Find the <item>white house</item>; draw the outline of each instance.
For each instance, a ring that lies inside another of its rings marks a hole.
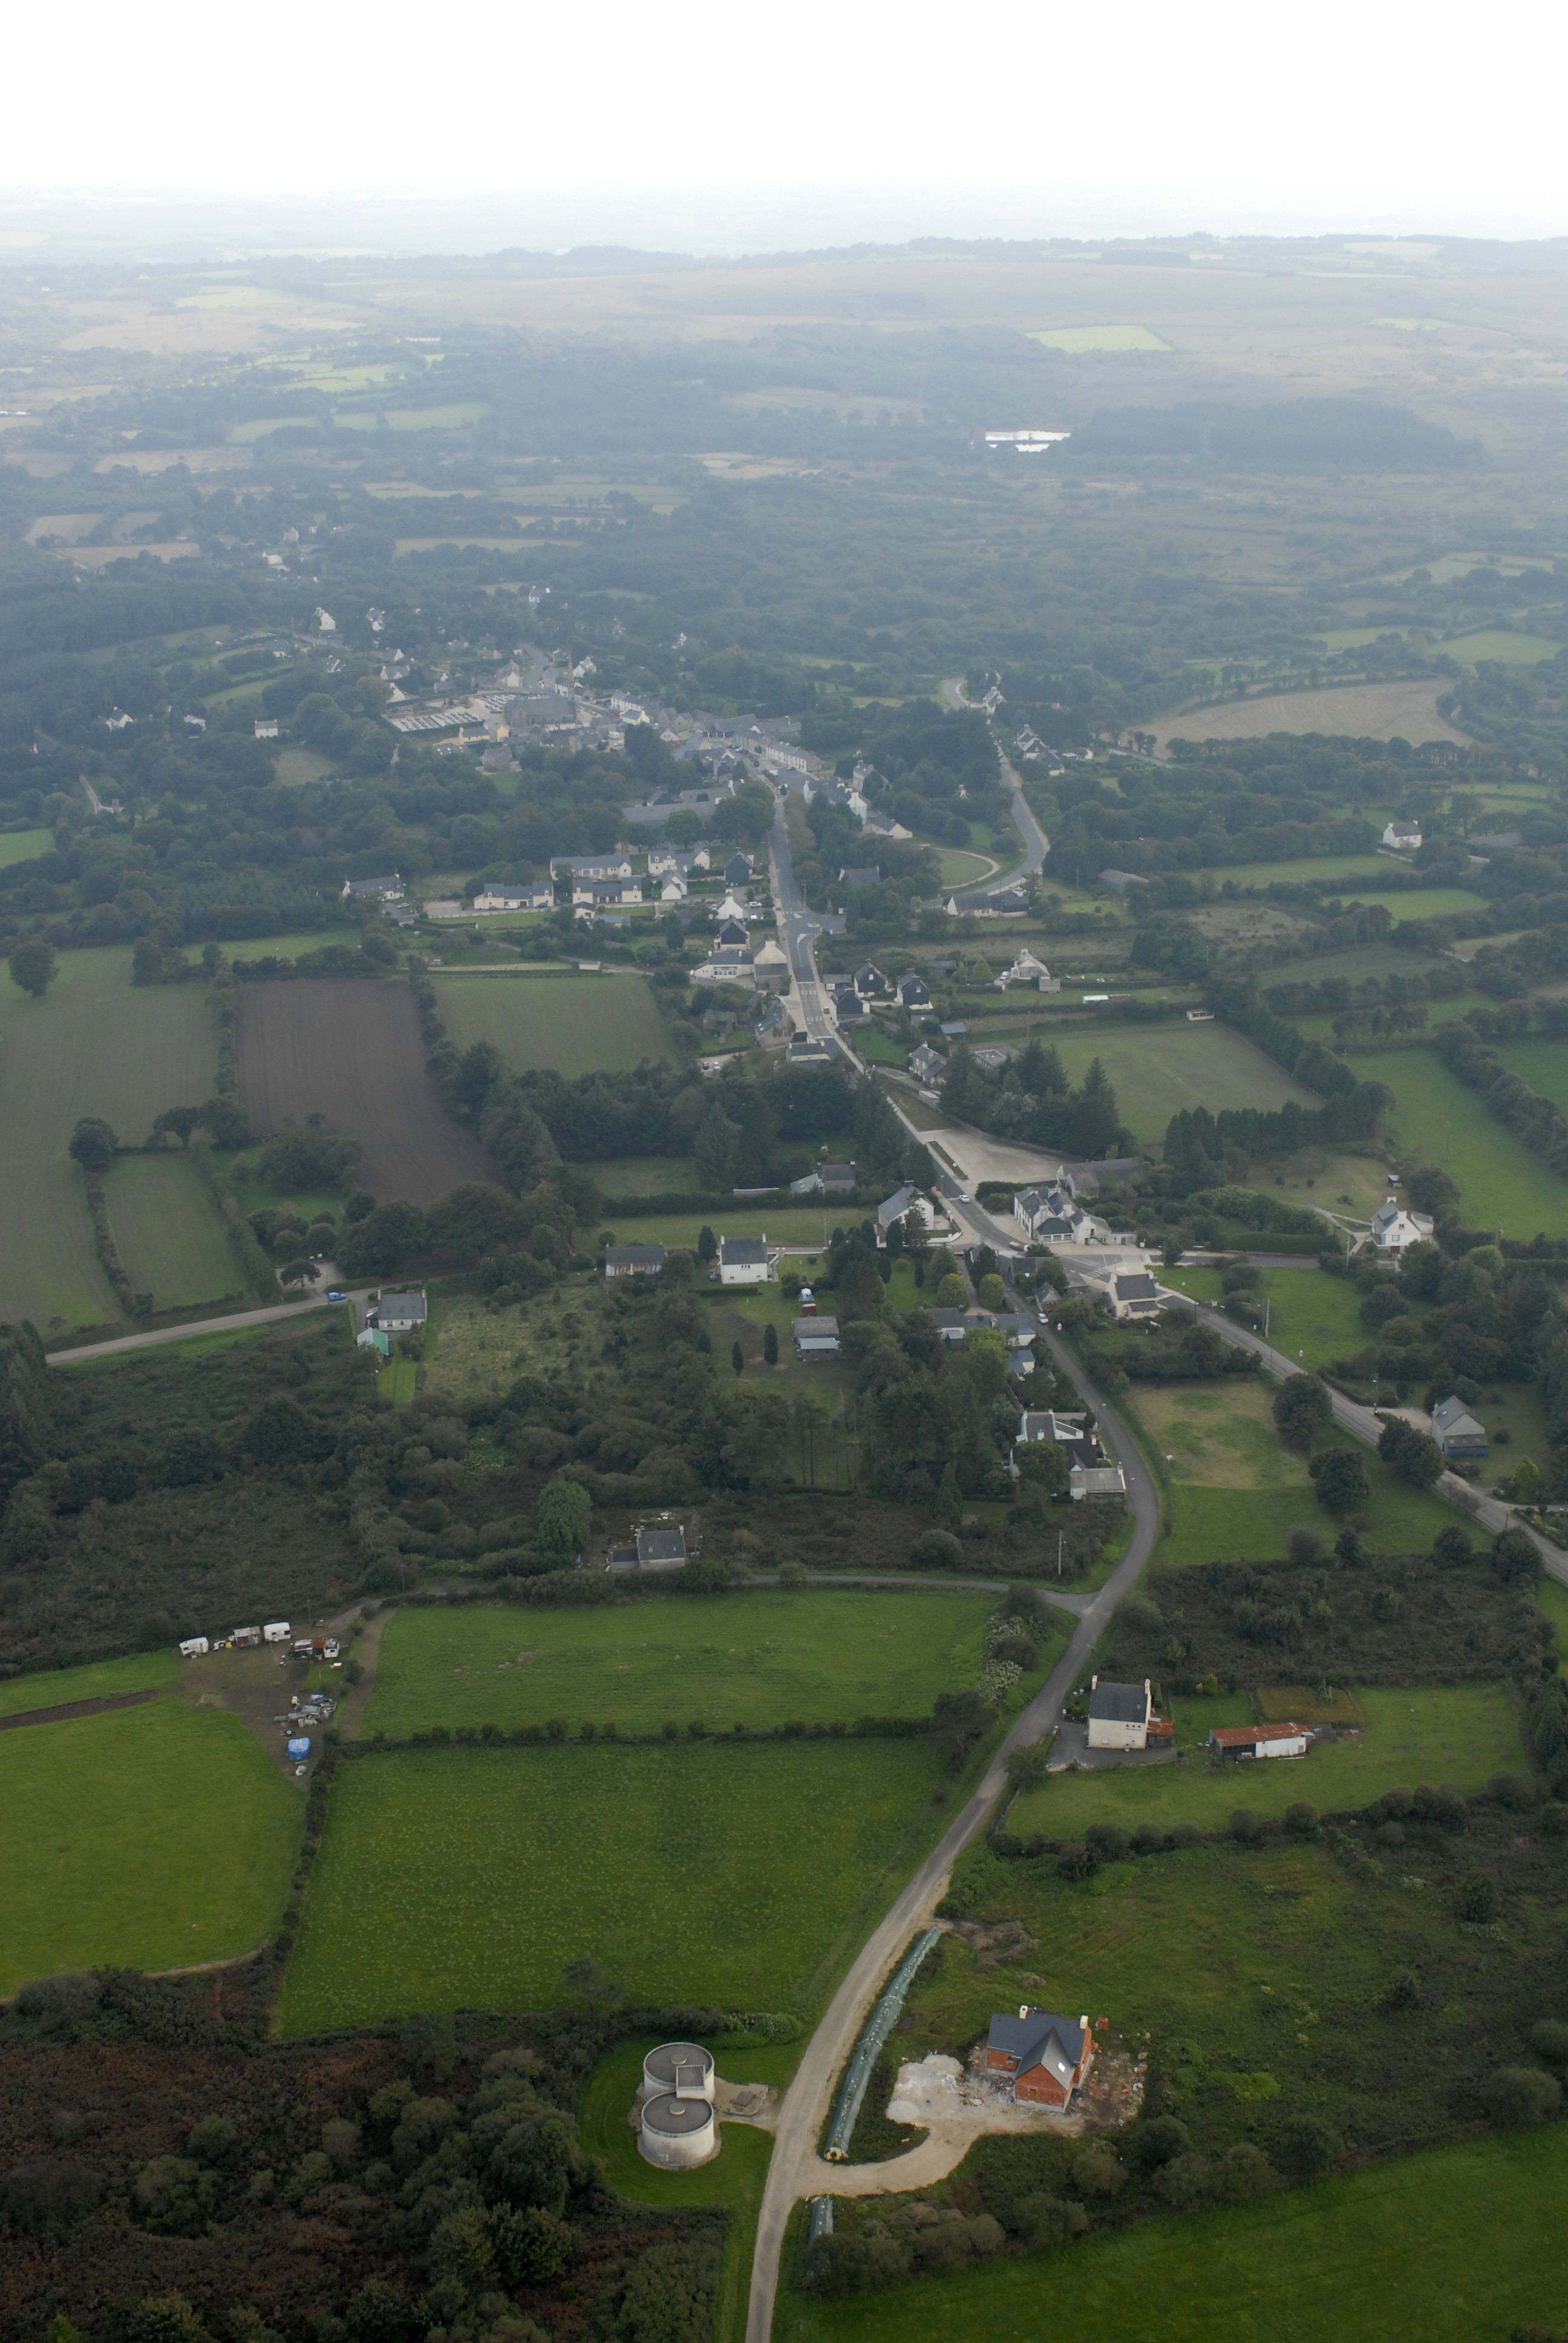
[[[1151,1690],[1149,1678],[1139,1684],[1112,1682],[1096,1675],[1091,1680],[1088,1721],[1088,1746],[1092,1749],[1141,1750],[1146,1748],[1152,1713]]]
[[[664,879],[660,884],[658,899],[662,903],[669,904],[684,900],[688,893],[687,882],[678,875],[672,874]]]
[[[1457,1395],[1451,1395],[1432,1410],[1432,1436],[1445,1456],[1482,1459],[1489,1454],[1489,1440],[1484,1425],[1465,1405]]]
[[[920,1043],[910,1054],[908,1061],[909,1071],[918,1081],[928,1085],[941,1080],[947,1070],[947,1061],[927,1043]]]
[[[575,877],[572,883],[571,899],[574,907],[587,907],[597,910],[608,907],[640,905],[643,900],[640,881],[630,878],[603,880]]]
[[[399,875],[395,872],[377,877],[359,880],[346,880],[341,891],[341,900],[396,901],[403,897],[404,884]]]
[[[425,1322],[427,1312],[427,1298],[422,1289],[383,1292],[367,1315],[368,1325],[384,1333],[400,1333],[411,1332]]]
[[[1422,834],[1418,824],[1412,821],[1392,820],[1385,826],[1381,840],[1384,847],[1401,850],[1417,850],[1422,846]]]
[[[337,621],[322,606],[317,606],[313,612],[313,617],[319,632],[324,635],[337,632]]]
[[[717,924],[731,920],[744,924],[748,919],[760,917],[760,912],[739,897],[732,890],[728,891],[710,915]]]
[[[924,1226],[929,1232],[936,1223],[937,1211],[931,1201],[916,1190],[912,1183],[906,1183],[879,1205],[876,1215],[878,1242],[885,1245],[889,1231],[895,1222],[904,1222],[912,1210]]]
[[[769,1267],[765,1233],[756,1238],[721,1238],[719,1250],[719,1277],[720,1284],[729,1286],[759,1284],[769,1281]]]
[[[1012,964],[995,980],[997,989],[1006,990],[1020,985],[1046,992],[1058,992],[1061,990],[1060,980],[1050,977],[1048,967],[1025,947],[1018,951]]]
[[[789,986],[789,964],[787,953],[774,939],[769,938],[757,947],[752,956],[756,979],[759,984]]]
[[[1389,1198],[1372,1217],[1368,1241],[1379,1254],[1397,1262],[1408,1247],[1432,1237],[1434,1222],[1431,1216],[1408,1211],[1393,1198]]]
[[[1103,1242],[1111,1235],[1109,1225],[1088,1213],[1078,1202],[1072,1190],[1071,1174],[1060,1174],[1055,1183],[1014,1192],[1013,1218],[1028,1242],[1086,1244]]]
[[[1119,1323],[1157,1316],[1160,1306],[1158,1289],[1154,1278],[1148,1271],[1124,1272],[1114,1274],[1108,1283],[1107,1295],[1113,1314]]]
[[[551,879],[564,878],[597,880],[628,879],[633,875],[630,856],[623,851],[601,856],[564,856],[552,858],[549,866]]]

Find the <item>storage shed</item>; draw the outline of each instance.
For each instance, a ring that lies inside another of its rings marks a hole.
[[[1306,1731],[1293,1722],[1281,1721],[1243,1727],[1212,1727],[1207,1744],[1226,1762],[1278,1757],[1305,1757],[1310,1741]]]

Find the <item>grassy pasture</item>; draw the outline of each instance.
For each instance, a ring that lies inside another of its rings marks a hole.
[[[53,850],[53,831],[45,827],[0,835],[0,868],[39,857]]]
[[[1181,1820],[1221,1830],[1239,1805],[1275,1818],[1294,1800],[1307,1799],[1325,1813],[1364,1806],[1388,1789],[1430,1780],[1478,1790],[1494,1772],[1524,1765],[1513,1701],[1506,1686],[1486,1684],[1359,1690],[1355,1699],[1365,1723],[1365,1739],[1315,1746],[1306,1758],[1215,1765],[1200,1754],[1211,1725],[1251,1722],[1247,1704],[1232,1717],[1227,1697],[1181,1699],[1172,1704],[1180,1745],[1193,1752],[1188,1762],[1057,1775],[1042,1788],[1020,1795],[1008,1810],[1005,1827],[1021,1836],[1073,1837],[1095,1822],[1110,1822],[1131,1830],[1145,1820],[1167,1828]]]
[[[481,1041],[492,1043],[513,1070],[550,1069],[567,1074],[631,1070],[645,1060],[668,1056],[666,1036],[650,988],[642,978],[471,976],[454,974],[434,978],[442,1015],[456,1046],[462,1051]]]
[[[339,1774],[279,2013],[285,2032],[461,2006],[547,2008],[561,2000],[563,1965],[584,1953],[598,1959],[642,2001],[809,2013],[822,2004],[844,1956],[918,1854],[932,1826],[944,1762],[931,1743],[865,1741],[724,1746],[709,1744],[397,1753],[357,1760]]]
[[[920,2280],[884,2292],[821,2303],[793,2293],[782,2296],[773,2328],[777,2343],[1038,2343],[1044,2299],[1055,2331],[1114,2338],[1114,2343],[1212,2343],[1219,2303],[1227,2343],[1339,2343],[1352,2330],[1365,2343],[1475,2343],[1504,2337],[1513,2324],[1562,2316],[1560,2207],[1568,2182],[1568,2127],[1473,2140],[1228,2209],[1164,2218],[1081,2242],[1044,2260],[1033,2255],[980,2264],[970,2273]]]
[[[172,1684],[177,1680],[180,1664],[176,1653],[166,1647],[118,1659],[14,1676],[0,1683],[0,1716],[75,1702]]]
[[[1417,920],[1470,912],[1485,907],[1485,899],[1466,889],[1451,887],[1382,891],[1357,887],[1344,891],[1345,901],[1385,908],[1397,921]]]
[[[1413,744],[1436,739],[1463,741],[1465,737],[1437,714],[1436,702],[1445,685],[1440,680],[1414,679],[1307,689],[1196,708],[1160,719],[1153,728],[1161,745],[1173,736],[1196,740],[1264,738],[1272,733],[1319,734],[1330,738],[1405,739]]]
[[[1119,1109],[1141,1142],[1161,1138],[1172,1114],[1201,1102],[1213,1111],[1246,1106],[1277,1108],[1291,1099],[1311,1105],[1315,1094],[1296,1083],[1240,1035],[1220,1022],[1191,1026],[1185,1022],[1147,1027],[1100,1025],[1090,1031],[1052,1031],[1047,1038],[1057,1047],[1070,1080],[1080,1082],[1093,1057],[1100,1057],[1116,1091]]]
[[[1503,1062],[1540,1094],[1551,1100],[1562,1111],[1568,1113],[1568,1051],[1561,1041],[1541,1039],[1507,1041],[1494,1045]]]
[[[204,987],[132,989],[128,950],[98,949],[61,954],[58,976],[41,1002],[8,984],[0,989],[0,1166],[5,1176],[7,1209],[0,1224],[0,1318],[31,1317],[42,1329],[51,1322],[97,1323],[117,1318],[117,1306],[96,1260],[81,1175],[65,1152],[71,1129],[85,1115],[103,1116],[127,1140],[141,1141],[157,1112],[170,1105],[199,1102],[211,1093],[216,1068],[216,1033]],[[226,1273],[218,1292],[236,1281]]]
[[[1372,1338],[1359,1318],[1361,1290],[1348,1280],[1331,1276],[1311,1262],[1301,1267],[1261,1272],[1257,1292],[1269,1301],[1269,1340],[1275,1348],[1306,1366],[1322,1366],[1334,1358],[1359,1352]],[[1206,1302],[1217,1302],[1221,1293],[1221,1272],[1211,1268],[1183,1267],[1160,1272],[1161,1282],[1168,1287]]]
[[[264,1939],[280,1912],[303,1826],[303,1800],[238,1719],[165,1699],[137,1707],[0,1734],[0,1870],[6,1881],[5,1929],[0,1934],[0,1993],[36,1976],[106,1963],[156,1969],[216,1959],[246,1952]],[[31,1681],[64,1688],[65,1674]]]
[[[1143,1445],[1165,1482],[1167,1527],[1156,1550],[1156,1567],[1175,1568],[1216,1559],[1268,1558],[1282,1553],[1289,1531],[1301,1524],[1313,1526],[1332,1541],[1337,1523],[1319,1504],[1303,1458],[1280,1444],[1271,1416],[1275,1381],[1261,1376],[1214,1384],[1137,1385],[1119,1404],[1143,1435]],[[1329,1441],[1362,1453],[1372,1483],[1366,1540],[1376,1552],[1424,1551],[1452,1513],[1436,1498],[1411,1487],[1348,1434],[1335,1431]]]
[[[1220,867],[1201,874],[1220,886],[1233,880],[1240,888],[1265,888],[1273,884],[1308,884],[1317,881],[1374,879],[1386,873],[1391,866],[1375,853],[1334,855],[1319,858]]]
[[[928,1713],[938,1692],[971,1684],[981,1661],[981,1630],[994,1604],[984,1596],[950,1591],[796,1593],[758,1589],[738,1598],[652,1598],[631,1610],[551,1612],[502,1606],[401,1610],[386,1629],[364,1729],[395,1735],[436,1724],[526,1725],[558,1718],[644,1731],[695,1719],[721,1731],[738,1721],[755,1725],[849,1722],[863,1715],[917,1716]]]
[[[1557,657],[1563,648],[1562,642],[1512,629],[1483,629],[1435,645],[1433,649],[1472,667],[1483,661],[1513,666],[1532,666]]]
[[[334,409],[332,421],[337,427],[365,431],[378,429],[384,412],[387,427],[394,432],[464,429],[482,418],[489,410],[487,402],[458,402],[419,408],[395,407],[379,410]]]
[[[228,1242],[222,1219],[195,1165],[183,1154],[120,1158],[105,1180],[105,1192],[116,1243],[134,1292],[152,1292],[157,1309],[174,1309],[214,1300],[244,1289],[242,1273]]]
[[[1350,1055],[1346,1061],[1359,1080],[1385,1080],[1396,1095],[1389,1123],[1405,1170],[1421,1161],[1446,1170],[1460,1186],[1466,1218],[1518,1238],[1568,1233],[1568,1183],[1531,1153],[1430,1051]]]

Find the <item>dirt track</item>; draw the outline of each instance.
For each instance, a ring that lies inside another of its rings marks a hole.
[[[146,1704],[164,1695],[166,1687],[155,1687],[116,1695],[108,1695],[60,1704],[50,1706],[12,1714],[0,1718],[0,1732],[113,1711]]]
[[[381,1202],[400,1199],[423,1206],[466,1182],[498,1182],[495,1168],[477,1141],[447,1119],[427,1071],[415,1004],[403,982],[323,979],[243,984],[238,988],[236,1023],[239,1099],[258,1134],[276,1132],[287,1117],[320,1111],[335,1132],[361,1141],[363,1151],[355,1178]]]

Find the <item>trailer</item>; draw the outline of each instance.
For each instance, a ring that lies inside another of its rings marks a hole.
[[[262,1631],[259,1625],[236,1627],[229,1640],[236,1648],[258,1648],[262,1643]]]
[[[308,1659],[313,1655],[314,1646],[312,1638],[307,1637],[295,1640],[292,1649],[295,1656]]]
[[[198,1635],[180,1641],[178,1647],[180,1655],[186,1658],[206,1655],[211,1651],[210,1640],[206,1635]]]
[[[287,1641],[290,1634],[290,1624],[286,1621],[276,1621],[263,1625],[262,1633],[264,1643],[270,1644],[278,1644]]]

